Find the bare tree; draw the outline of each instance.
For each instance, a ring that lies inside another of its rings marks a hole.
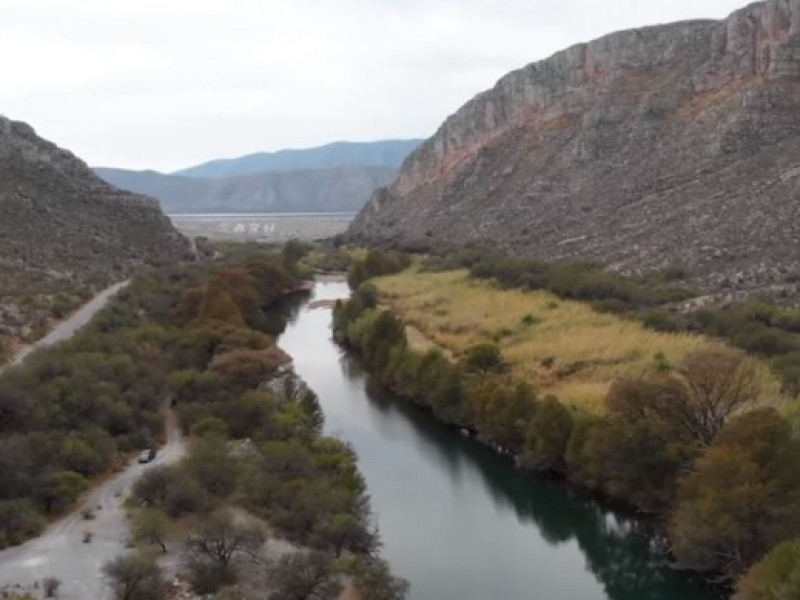
[[[333,562],[331,557],[323,552],[315,551],[302,551],[283,556],[275,565],[270,567],[268,571],[269,584],[272,590],[269,600],[334,600],[339,597],[342,587],[338,577],[333,568]]]
[[[622,380],[613,386],[606,400],[610,413],[632,423],[651,416],[677,426],[702,445],[711,445],[730,416],[743,407],[756,401],[760,392],[755,361],[739,350],[721,347],[698,350],[687,354],[678,367],[676,375],[645,380]]]
[[[228,512],[218,512],[210,515],[197,530],[191,533],[186,540],[186,547],[190,558],[202,561],[210,561],[227,567],[235,557],[243,555],[253,557],[264,543],[265,537],[261,529],[253,526],[237,523]]]
[[[678,368],[683,385],[683,391],[669,407],[676,420],[694,437],[703,444],[708,445],[716,438],[728,418],[740,408],[757,400],[760,390],[757,378],[756,363],[744,353],[733,348],[719,347],[694,351],[685,357]]]

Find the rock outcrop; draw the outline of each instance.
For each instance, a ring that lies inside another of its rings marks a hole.
[[[598,261],[620,271],[653,270],[676,264],[689,269],[711,288],[753,289],[792,283],[800,272],[800,0],[767,0],[739,10],[723,21],[692,21],[621,32],[570,48],[503,77],[492,90],[478,95],[447,120],[436,133],[406,160],[395,182],[376,193],[352,225],[348,236],[359,241],[398,245],[487,242],[517,254],[546,259],[580,258]]]
[[[154,199],[121,191],[97,177],[86,164],[69,152],[41,139],[29,125],[0,117],[0,282],[0,336],[26,338],[32,329],[45,327],[47,318],[58,316],[57,295],[62,309],[71,308],[94,291],[126,278],[139,266],[174,261],[189,254],[189,242],[174,229]]]

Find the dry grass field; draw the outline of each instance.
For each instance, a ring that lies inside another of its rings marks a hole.
[[[661,333],[646,329],[637,321],[595,311],[588,304],[560,299],[551,293],[501,289],[488,282],[470,279],[465,271],[437,273],[420,273],[410,270],[400,274],[376,279],[383,303],[401,317],[409,328],[409,343],[423,351],[435,344],[456,359],[471,345],[486,342],[497,342],[514,376],[534,383],[541,394],[555,394],[563,403],[595,412],[602,411],[602,400],[614,379],[624,376],[639,376],[655,368],[661,354],[670,365],[676,364],[690,351],[706,346],[722,343],[700,335]],[[778,383],[764,364],[760,374],[766,402],[782,404]]]

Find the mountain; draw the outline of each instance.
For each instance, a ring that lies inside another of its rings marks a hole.
[[[128,171],[120,169],[96,168],[96,173],[105,180],[124,189],[153,196],[159,199],[164,210],[169,213],[293,212],[356,212],[363,206],[375,189],[390,182],[396,173],[394,169],[379,167],[340,168],[271,172],[234,177],[212,178],[196,178],[163,174],[152,171]]]
[[[307,149],[290,149],[269,153],[258,153],[232,159],[215,160],[175,172],[175,175],[206,178],[213,177],[227,177],[260,173],[267,171],[280,171],[339,168],[346,167],[379,167],[397,169],[408,154],[416,148],[422,140],[388,140],[364,143],[350,142],[336,142],[319,147]]]
[[[771,0],[750,5],[720,21],[691,21],[615,33],[586,44],[580,44],[504,76],[494,88],[478,95],[457,111],[405,161],[395,182],[377,192],[349,228],[348,237],[357,241],[400,246],[474,242],[492,243],[515,254],[546,259],[591,259],[626,273],[679,265],[697,274],[698,281],[713,288],[743,290],[779,286],[796,294],[800,267],[800,0]]]
[[[0,341],[28,337],[33,329],[44,327],[48,319],[60,316],[96,290],[125,279],[139,266],[174,261],[189,255],[189,242],[175,230],[154,199],[119,190],[96,176],[87,165],[72,154],[39,137],[29,125],[0,117],[0,282]]]

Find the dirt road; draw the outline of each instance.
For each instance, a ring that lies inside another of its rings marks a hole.
[[[50,333],[40,340],[18,351],[8,365],[0,366],[0,373],[10,366],[20,364],[32,353],[38,349],[52,345],[70,338],[79,330],[87,324],[96,313],[106,306],[110,299],[114,297],[119,291],[128,285],[129,281],[125,281],[116,284],[102,291],[91,300],[55,327]]]
[[[147,469],[157,464],[167,464],[178,460],[186,450],[174,414],[170,413],[167,422],[167,444],[160,450],[155,462],[145,465],[133,464],[91,493],[85,502],[71,514],[48,528],[41,536],[21,546],[0,551],[0,587],[16,584],[30,586],[46,577],[56,577],[62,581],[59,596],[60,600],[104,600],[112,597],[101,573],[101,568],[108,560],[127,551],[126,544],[129,534],[122,504],[134,481]],[[93,510],[95,518],[87,521],[82,514],[85,509]],[[83,542],[85,530],[93,533],[92,542]]]

